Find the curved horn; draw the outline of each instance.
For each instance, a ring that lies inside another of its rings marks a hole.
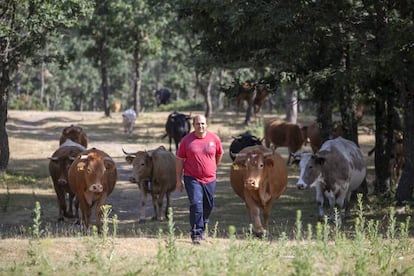
[[[264,157],[268,156],[273,155],[273,152],[264,152],[263,155]]]
[[[136,154],[137,153],[130,153],[126,152],[122,147],[122,150],[125,155],[134,156],[135,158]]]
[[[59,158],[57,157],[50,157],[47,159],[54,161],[58,161]]]

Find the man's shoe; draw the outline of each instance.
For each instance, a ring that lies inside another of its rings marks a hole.
[[[195,245],[199,245],[200,243],[202,238],[200,237],[195,237],[192,239],[192,243]]]

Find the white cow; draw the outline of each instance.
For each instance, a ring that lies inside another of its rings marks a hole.
[[[124,111],[122,115],[123,119],[124,132],[129,134],[130,135],[131,135],[133,130],[136,118],[136,114],[134,110],[132,109],[126,109],[128,110]]]
[[[316,200],[319,205],[319,215],[322,219],[324,215],[323,205],[325,196],[328,199],[330,207],[330,221],[335,219],[334,207],[338,207],[338,221],[341,225],[341,211],[345,206],[345,214],[349,216],[350,212],[349,203],[352,192],[359,188],[366,176],[366,165],[360,148],[353,142],[338,136],[338,138],[326,141],[316,154],[307,153],[303,153],[299,164],[300,168],[300,177],[297,183],[298,189],[305,189],[312,187],[316,187]]]

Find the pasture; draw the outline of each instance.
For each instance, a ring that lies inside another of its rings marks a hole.
[[[362,206],[363,212],[355,206],[353,210],[354,218],[345,221],[343,227],[339,230],[322,223],[317,224],[317,209],[314,190],[299,191],[295,185],[299,174],[298,167],[289,167],[289,181],[287,190],[274,204],[271,215],[268,238],[265,242],[250,238],[249,222],[245,205],[233,192],[229,182],[231,161],[228,152],[232,137],[245,131],[244,117],[231,112],[216,113],[209,120],[209,128],[221,137],[225,152],[222,162],[219,167],[215,206],[210,219],[209,232],[210,238],[198,247],[192,246],[189,236],[188,210],[186,193],[172,192],[172,203],[173,221],[154,222],[150,220],[152,213],[152,205],[148,197],[146,210],[148,221],[139,225],[139,192],[136,184],[130,183],[128,179],[131,167],[126,163],[122,148],[128,152],[152,149],[161,145],[168,147],[168,138],[161,138],[165,132],[164,126],[169,112],[143,113],[137,118],[133,134],[129,136],[123,133],[121,113],[112,113],[112,117],[106,119],[101,112],[58,112],[10,111],[7,125],[10,149],[10,161],[7,174],[0,181],[0,249],[2,253],[0,275],[13,271],[28,273],[23,264],[31,263],[37,270],[52,274],[71,274],[78,269],[83,273],[124,275],[149,274],[166,274],[187,275],[195,273],[206,275],[228,274],[263,275],[270,273],[288,274],[310,271],[307,275],[323,273],[324,260],[331,258],[343,262],[337,267],[330,267],[325,275],[353,274],[360,270],[373,274],[413,272],[412,264],[414,253],[411,248],[413,223],[409,221],[410,227],[398,230],[400,223],[405,224],[412,211],[407,207],[395,209],[395,213],[390,214],[391,199],[381,198],[372,195]],[[89,143],[88,148],[95,147],[108,153],[116,162],[118,170],[118,180],[113,193],[108,197],[107,204],[111,206],[107,221],[109,229],[108,236],[80,236],[78,226],[70,219],[57,223],[58,209],[56,197],[48,171],[48,159],[57,148],[61,129],[71,124],[80,125],[88,135]],[[381,245],[387,247],[388,242],[397,246],[387,260],[379,260],[366,240],[358,240],[360,220],[373,222],[371,226],[380,249],[382,237],[395,237],[399,233],[406,238],[397,243],[388,240]],[[370,248],[365,252],[360,252],[362,260],[369,261],[372,256],[379,262],[387,262],[381,272],[377,264],[372,264],[367,268],[360,267],[360,260],[349,252],[343,252],[326,238],[320,238],[324,246],[317,249],[320,245],[317,233],[329,233],[342,241],[355,240],[346,246],[357,247],[349,251],[358,253],[358,246]],[[367,157],[367,152],[374,146],[374,136],[361,129],[359,140],[368,165],[368,183],[373,180],[373,157]],[[256,118],[250,128],[255,135],[262,137],[262,121],[268,118],[284,118],[273,114],[266,114]],[[298,123],[307,124],[314,118],[308,116],[302,118],[300,113]],[[237,256],[243,249],[254,255],[253,259],[243,255]],[[278,151],[287,161],[287,150],[281,147]],[[350,253],[353,264],[345,264]],[[34,211],[37,201],[40,205],[40,210]],[[313,259],[319,256],[322,260],[319,264]],[[62,267],[67,267],[66,273],[58,269]],[[305,256],[312,251],[315,256]],[[32,237],[37,226],[36,238]],[[247,270],[238,266],[247,265]],[[181,258],[191,258],[187,262]],[[212,258],[216,254],[221,257]],[[280,263],[272,266],[272,262]]]

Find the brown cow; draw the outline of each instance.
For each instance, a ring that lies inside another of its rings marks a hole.
[[[161,215],[164,197],[166,197],[166,202],[165,217],[168,217],[168,209],[170,206],[170,193],[175,190],[176,180],[175,166],[176,158],[174,154],[167,150],[163,145],[153,150],[145,151],[139,151],[135,153],[128,153],[124,151],[126,155],[126,161],[133,166],[132,178],[134,182],[136,182],[141,192],[141,204],[140,221],[141,223],[145,221],[145,207],[147,194],[151,194],[154,212],[153,220],[163,220],[162,215]]]
[[[101,221],[102,211],[101,207],[105,204],[107,198],[112,192],[116,183],[117,177],[117,171],[115,163],[109,155],[102,151],[95,148],[93,148],[82,152],[76,159],[75,159],[70,168],[68,177],[70,189],[77,195],[78,202],[76,209],[80,206],[82,213],[82,224],[88,229],[90,223],[91,211],[93,205],[95,205],[96,225],[99,232],[101,228],[100,221]]]
[[[306,140],[306,129],[301,127],[297,124],[276,120],[266,122],[264,130],[265,138],[265,143],[266,147],[270,147],[272,143],[275,150],[279,147],[288,147],[289,155],[287,163],[290,164],[291,156],[302,148]]]
[[[322,145],[322,139],[320,133],[320,127],[318,123],[316,122],[315,122],[303,128],[306,130],[306,138],[308,139],[313,152],[315,153],[319,150]]]
[[[68,139],[72,140],[74,142],[84,146],[86,149],[88,145],[88,139],[86,134],[81,127],[77,126],[74,126],[73,124],[68,127],[64,128],[61,134],[59,141],[59,145],[61,145]]]
[[[80,152],[81,152],[87,149],[79,144],[73,142],[68,140],[58,148],[49,159],[49,172],[53,182],[54,187],[57,197],[59,208],[59,214],[58,221],[63,221],[65,216],[66,217],[70,218],[74,217],[73,210],[73,200],[75,195],[70,188],[68,182],[68,172],[71,165],[74,159],[78,156]],[[69,207],[68,211],[65,197],[68,193]]]
[[[249,82],[246,82],[239,86],[238,95],[235,97],[237,106],[237,112],[239,112],[240,106],[240,105],[244,100],[248,103],[250,98],[254,91],[256,91],[256,95],[253,101],[254,113],[256,114],[260,112],[263,104],[269,97],[269,91],[265,85],[261,84],[257,84]]]
[[[256,236],[261,237],[265,229],[268,229],[268,225],[271,208],[274,202],[286,189],[288,178],[288,169],[282,157],[277,153],[261,145],[256,145],[243,148],[240,153],[236,154],[236,158],[231,168],[230,179],[232,187],[236,194],[243,199],[249,212],[250,218],[253,223],[253,231]],[[263,213],[263,225],[262,227],[260,216],[261,210]]]

